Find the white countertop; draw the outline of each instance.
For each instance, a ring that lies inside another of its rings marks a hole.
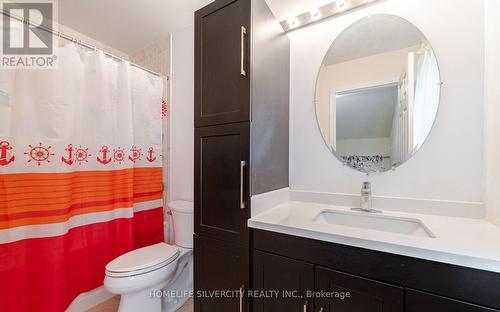
[[[314,218],[321,212],[326,210],[351,211],[350,208],[316,203],[287,201],[253,217],[248,220],[248,227],[329,242],[336,243],[439,262],[452,264],[500,273],[500,228],[482,219],[477,219],[429,215],[388,211],[383,211],[382,215],[395,217],[412,218],[422,221],[436,238],[415,236],[339,225],[325,224],[313,222]]]

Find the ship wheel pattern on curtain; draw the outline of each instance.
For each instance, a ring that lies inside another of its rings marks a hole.
[[[109,158],[109,148],[104,146],[96,153],[101,156],[95,158],[96,162],[105,165],[113,160],[117,163],[122,164],[128,160],[134,164],[143,159],[142,147],[132,146],[128,155],[123,148],[117,147]],[[45,146],[41,142],[36,145],[28,145],[28,151],[23,153],[27,156],[27,163],[32,162],[39,166],[44,163],[50,163],[56,155],[53,146]],[[81,146],[74,148],[72,144],[68,144],[61,156],[61,161],[67,165],[71,165],[76,164],[81,165],[88,162],[92,155],[87,148]],[[13,147],[8,141],[0,141],[0,166],[7,166],[14,162],[16,158],[11,151]],[[152,147],[148,147],[146,161],[152,164],[156,159],[156,150]]]

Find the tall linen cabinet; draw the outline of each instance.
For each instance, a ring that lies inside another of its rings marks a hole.
[[[195,12],[195,40],[194,175],[194,207],[195,211],[194,260],[195,312],[249,311],[250,303],[245,293],[250,287],[250,248],[251,244],[247,221],[251,213],[251,196],[288,187],[289,129],[289,39],[263,0],[217,0]],[[234,291],[237,295],[232,298],[222,298],[210,295],[212,290]]]

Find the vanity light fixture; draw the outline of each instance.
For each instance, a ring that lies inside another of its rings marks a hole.
[[[334,17],[343,13],[357,9],[361,7],[369,5],[381,0],[335,0],[328,4],[321,7],[312,9],[308,12],[303,13],[297,16],[288,18],[288,19],[280,22],[282,28],[286,31],[299,28],[319,21],[327,18]]]

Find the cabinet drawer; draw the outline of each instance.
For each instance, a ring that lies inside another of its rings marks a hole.
[[[492,309],[456,300],[411,289],[406,289],[406,312],[444,312],[448,311],[453,312],[499,312],[499,310]]]
[[[312,291],[314,288],[314,265],[296,260],[259,251],[253,251],[253,286],[255,290],[267,295],[262,297],[256,297],[253,301],[253,312],[313,312],[313,301],[307,297],[307,291]]]
[[[249,268],[249,248],[195,235],[194,244],[194,287],[196,291],[195,295],[195,312],[247,311],[248,311],[248,301],[245,295],[249,285],[248,266]],[[212,293],[218,291],[232,292],[237,295],[226,297]],[[240,290],[244,293],[242,297]]]
[[[199,10],[195,14],[195,70],[194,119],[195,127],[214,125],[246,121],[250,121],[250,72],[249,68],[250,20],[250,0],[218,0]]]
[[[404,312],[404,289],[400,287],[332,270],[319,267],[316,267],[315,274],[315,288],[316,294],[315,305],[316,311],[327,312]]]

